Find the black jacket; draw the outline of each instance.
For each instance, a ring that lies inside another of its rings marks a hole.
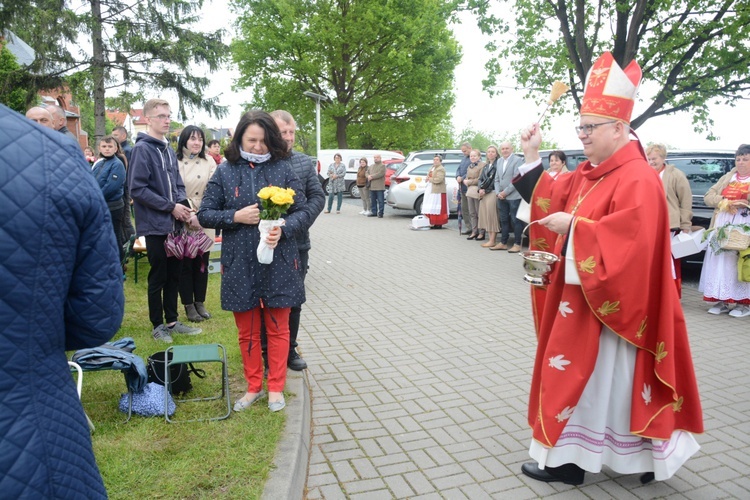
[[[322,211],[324,207],[326,196],[318,179],[316,170],[313,166],[309,157],[305,154],[293,151],[290,160],[293,169],[302,184],[307,201],[308,206],[313,216],[310,226]],[[309,235],[309,230],[306,229],[303,234],[297,238],[297,245],[300,250],[309,250],[311,246]]]

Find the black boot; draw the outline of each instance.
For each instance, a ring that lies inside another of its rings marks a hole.
[[[299,355],[295,350],[291,350],[288,357],[288,368],[295,371],[301,371],[307,368],[307,364]]]
[[[522,473],[536,480],[546,482],[562,482],[565,484],[577,486],[583,484],[584,480],[585,471],[575,464],[564,464],[558,467],[547,467],[540,469],[537,463],[526,463],[522,465]]]
[[[196,310],[199,315],[205,319],[210,319],[211,317],[210,313],[206,310],[203,302],[197,302],[197,300],[194,304]]]
[[[198,313],[196,309],[195,304],[186,304],[185,307],[186,315],[189,321],[194,322],[200,322],[205,319]]]

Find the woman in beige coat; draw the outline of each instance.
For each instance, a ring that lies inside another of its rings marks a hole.
[[[672,165],[666,164],[667,151],[665,146],[661,144],[652,144],[646,150],[647,160],[652,168],[658,173],[662,180],[665,192],[668,208],[670,230],[672,237],[680,232],[690,233],[692,223],[692,193],[688,179],[683,172]],[[681,298],[681,260],[673,258],[676,285]]]
[[[433,159],[433,165],[427,174],[425,192],[423,196],[422,209],[422,213],[427,216],[433,229],[441,229],[448,221],[449,216],[446,191],[445,169],[442,163],[442,157],[436,154]]]
[[[180,174],[184,182],[186,193],[192,209],[197,212],[200,206],[205,189],[216,168],[216,164],[212,157],[205,154],[205,138],[203,130],[193,125],[185,127],[180,136],[178,142],[177,155]],[[209,251],[192,259],[185,258],[182,262],[179,290],[181,301],[184,306],[188,320],[195,322],[199,322],[212,317],[204,306],[208,281],[208,273]],[[194,213],[189,222],[190,228],[203,230],[212,241],[215,235],[214,230],[201,228]]]
[[[497,242],[497,235],[500,231],[500,228],[494,184],[497,171],[497,162],[499,155],[497,147],[493,145],[488,146],[486,155],[487,161],[481,173],[478,186],[480,199],[478,221],[478,226],[482,232],[489,233],[489,241],[482,244],[482,247],[489,248],[496,246]]]
[[[481,159],[481,152],[477,149],[473,149],[470,154],[470,164],[465,177],[462,183],[468,188],[466,193],[468,204],[468,209],[471,222],[471,226],[476,230],[466,239],[481,241],[485,240],[485,230],[478,229],[478,219],[480,203],[479,188],[478,189],[479,177],[485,164]]]

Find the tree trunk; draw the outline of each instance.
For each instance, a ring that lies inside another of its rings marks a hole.
[[[336,125],[336,137],[337,143],[339,148],[344,149],[348,149],[346,128],[347,124],[347,117],[335,117]]]
[[[94,87],[93,91],[94,105],[95,131],[95,145],[106,133],[105,96],[104,75],[105,61],[102,34],[101,9],[100,0],[91,0],[92,24],[93,55],[91,67]]]

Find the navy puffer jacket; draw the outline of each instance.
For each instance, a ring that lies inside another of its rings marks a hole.
[[[110,209],[117,209],[124,206],[123,198],[126,173],[125,168],[121,160],[115,156],[100,158],[92,167],[92,173],[97,181],[102,191],[104,197]]]
[[[88,427],[67,362],[65,351],[96,346],[108,341],[118,329],[123,315],[122,271],[110,218],[103,196],[78,145],[59,132],[38,125],[5,107],[0,106],[0,248],[0,498],[58,499],[105,498],[106,492],[95,461]]]
[[[309,228],[317,215],[312,207],[306,203],[303,186],[287,160],[273,160],[251,167],[246,160],[240,159],[235,165],[225,161],[219,166],[206,187],[197,218],[203,227],[222,229],[222,244],[221,259],[222,269],[221,300],[223,309],[238,312],[246,311],[259,306],[262,299],[265,306],[276,308],[297,306],[305,302],[305,295],[296,240]],[[257,260],[256,250],[260,240],[260,233],[257,225],[238,224],[233,221],[235,211],[260,202],[256,194],[265,186],[289,187],[295,190],[295,202],[284,217],[286,224],[282,229],[282,237],[274,251],[274,258],[271,264],[260,264]]]

